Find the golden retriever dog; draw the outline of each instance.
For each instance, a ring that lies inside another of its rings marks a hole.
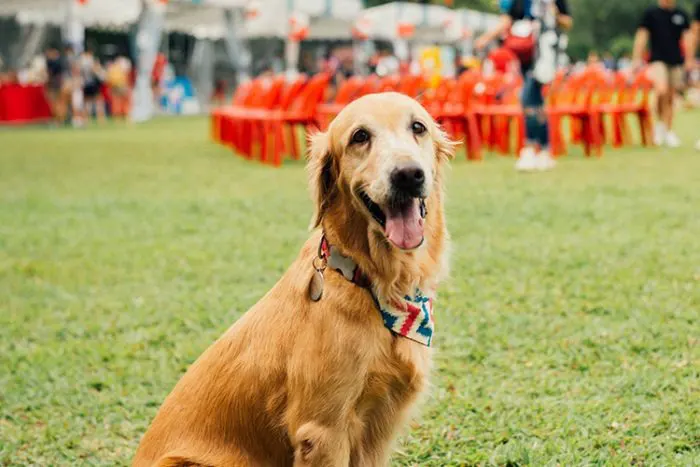
[[[315,209],[312,226],[316,228],[280,281],[193,364],[166,399],[141,442],[133,466],[385,466],[389,461],[393,442],[422,392],[426,391],[431,364],[432,305],[436,287],[446,273],[448,237],[443,212],[443,184],[446,162],[453,154],[455,148],[421,105],[410,98],[393,92],[365,96],[348,105],[334,120],[327,132],[312,136],[309,165],[310,183]]]

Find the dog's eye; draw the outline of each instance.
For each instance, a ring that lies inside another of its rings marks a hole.
[[[414,121],[411,126],[412,132],[416,135],[421,135],[427,131],[427,130],[424,124],[418,121]]]
[[[351,144],[362,144],[368,142],[370,138],[370,136],[369,132],[363,129],[358,129],[352,136],[351,140]]]

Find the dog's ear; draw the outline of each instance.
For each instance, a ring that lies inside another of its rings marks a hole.
[[[308,166],[309,182],[312,199],[314,203],[314,213],[310,227],[312,229],[319,226],[330,203],[334,194],[337,177],[334,165],[335,164],[330,143],[330,136],[326,133],[320,132],[312,135],[309,139],[310,145],[310,149],[308,153]]]
[[[435,136],[434,138],[436,155],[440,161],[453,160],[457,146],[461,143],[451,140],[443,129],[439,125],[435,124]]]

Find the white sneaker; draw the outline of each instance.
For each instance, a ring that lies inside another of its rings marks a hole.
[[[536,158],[536,164],[537,164],[536,168],[541,171],[552,170],[556,165],[556,160],[553,158],[548,150],[544,150],[540,152]]]
[[[661,122],[656,122],[654,129],[653,141],[656,146],[662,146],[666,139],[667,134],[667,130],[665,124]]]
[[[538,159],[534,149],[530,147],[526,147],[521,150],[518,160],[515,167],[519,171],[535,171],[538,167]]]
[[[665,138],[665,143],[667,147],[672,148],[677,148],[681,147],[682,143],[678,137],[673,131],[668,131]]]

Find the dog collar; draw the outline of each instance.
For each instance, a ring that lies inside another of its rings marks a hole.
[[[384,324],[393,334],[401,336],[430,347],[434,330],[433,299],[417,288],[413,296],[405,296],[401,301],[388,301],[377,295],[372,286],[370,279],[352,259],[341,254],[338,248],[330,244],[324,234],[319,245],[318,257],[325,266],[317,271],[321,273],[327,267],[338,272],[347,280],[369,291],[380,313]]]

